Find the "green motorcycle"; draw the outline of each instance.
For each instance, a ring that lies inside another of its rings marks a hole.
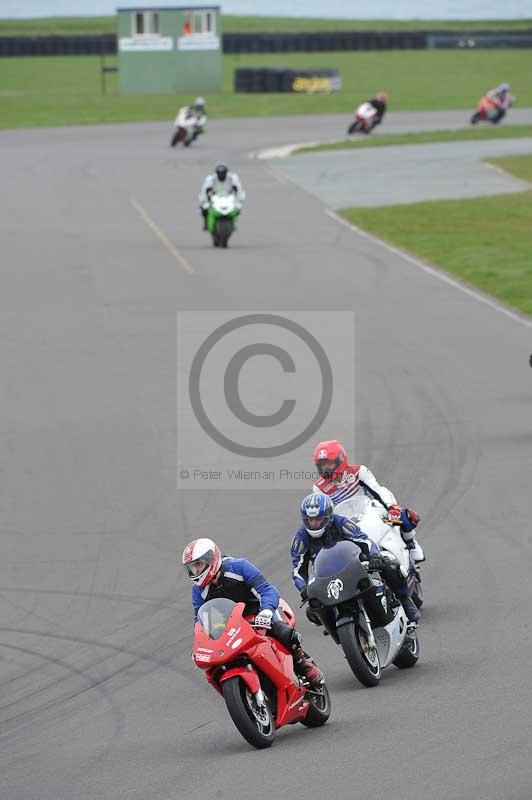
[[[207,216],[207,227],[211,234],[214,246],[217,247],[227,248],[229,239],[236,226],[236,218],[240,212],[241,206],[237,201],[234,193],[228,194],[212,194],[210,201],[210,205]]]

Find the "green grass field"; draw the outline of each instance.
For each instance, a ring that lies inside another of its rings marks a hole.
[[[379,208],[357,208],[345,209],[341,212],[350,222],[443,269],[522,312],[532,315],[532,184],[530,190],[513,194],[474,199],[436,201]],[[524,180],[532,181],[532,155],[489,160]]]
[[[503,126],[481,128],[477,127],[460,130],[439,130],[424,132],[404,134],[386,134],[368,138],[358,138],[310,147],[302,147],[292,152],[296,155],[330,150],[361,149],[376,147],[457,141],[464,140],[468,141],[507,138],[527,138],[532,136],[532,125],[507,125]],[[465,115],[464,124],[468,123]]]
[[[523,180],[532,183],[532,157],[524,156],[512,156],[510,157],[505,157],[489,159],[489,163],[490,163]]]
[[[335,30],[453,30],[465,31],[486,30],[523,30],[532,29],[532,20],[445,21],[395,20],[364,20],[256,17],[223,15],[222,22],[224,32],[317,32]],[[116,33],[116,16],[103,17],[42,18],[16,20],[0,19],[0,36],[82,34]]]
[[[530,79],[530,56],[528,50],[488,51],[400,51],[246,55],[228,55],[224,57],[224,81],[221,93],[206,95],[210,117],[226,117],[321,113],[351,113],[356,104],[381,88],[390,94],[389,110],[423,110],[461,108],[472,112],[479,96],[488,88],[500,82],[502,76],[511,83],[520,106],[532,106],[532,83]],[[100,84],[100,59],[96,56],[71,57],[2,58],[0,74],[0,127],[7,128],[94,123],[173,119],[177,107],[190,100],[190,95],[117,96],[117,76],[109,75],[107,81],[108,93],[103,97]],[[232,87],[235,68],[241,66],[338,67],[343,83],[342,91],[328,95],[265,94],[235,94]],[[108,58],[107,64],[116,63],[116,59]]]

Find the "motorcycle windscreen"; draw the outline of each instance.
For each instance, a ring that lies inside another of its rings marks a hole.
[[[231,600],[227,598],[215,598],[202,605],[198,612],[198,621],[209,638],[216,640],[224,633],[226,626],[236,604]]]
[[[349,541],[340,541],[330,548],[324,548],[318,554],[314,562],[313,569],[313,574],[316,579],[325,578],[336,576],[356,560],[357,562],[361,550],[357,545]]]

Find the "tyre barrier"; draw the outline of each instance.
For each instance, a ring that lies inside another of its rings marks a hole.
[[[236,68],[234,75],[234,90],[238,93],[283,93],[290,92],[310,94],[315,93],[329,93],[341,90],[341,80],[338,69],[304,69],[268,68]]]
[[[17,57],[80,55],[112,55],[117,53],[116,38],[115,34],[98,34],[94,35],[74,36],[24,36],[0,37],[0,57],[12,56]]]
[[[409,31],[335,31],[316,33],[226,33],[222,35],[223,53],[333,52],[337,51],[454,48],[470,47],[485,48],[499,47],[518,48],[529,47],[532,36],[532,29],[519,31],[461,31],[451,32],[443,30]],[[114,55],[117,51],[116,34],[95,34],[91,35],[4,36],[0,38],[0,57],[15,56],[98,55]]]
[[[223,35],[223,53],[257,53],[351,51],[356,50],[425,49],[426,34],[421,32],[337,31],[320,33],[241,33],[237,34],[227,33]]]

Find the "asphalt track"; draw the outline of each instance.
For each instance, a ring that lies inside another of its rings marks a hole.
[[[507,315],[327,216],[322,202],[246,154],[264,147],[334,135],[335,118],[216,122],[191,151],[170,152],[168,126],[147,124],[0,133],[2,259],[0,271],[2,398],[0,509],[0,772],[5,800],[169,800],[173,798],[373,798],[527,800],[532,796],[530,752],[530,477],[532,467],[530,321]],[[363,689],[350,675],[339,651],[301,619],[306,646],[326,669],[334,706],[329,725],[317,730],[282,729],[271,751],[252,751],[233,728],[223,705],[191,665],[189,589],[178,565],[180,549],[191,537],[207,533],[223,541],[226,551],[251,556],[294,603],[286,556],[300,493],[287,491],[176,491],[176,309],[274,310],[279,308],[357,311],[357,459],[370,465],[380,479],[421,512],[427,554],[420,662],[413,671],[388,671],[377,689]],[[230,251],[213,250],[200,230],[194,199],[206,170],[226,158],[243,178],[250,198]],[[416,115],[419,128],[456,127],[461,114]]]

